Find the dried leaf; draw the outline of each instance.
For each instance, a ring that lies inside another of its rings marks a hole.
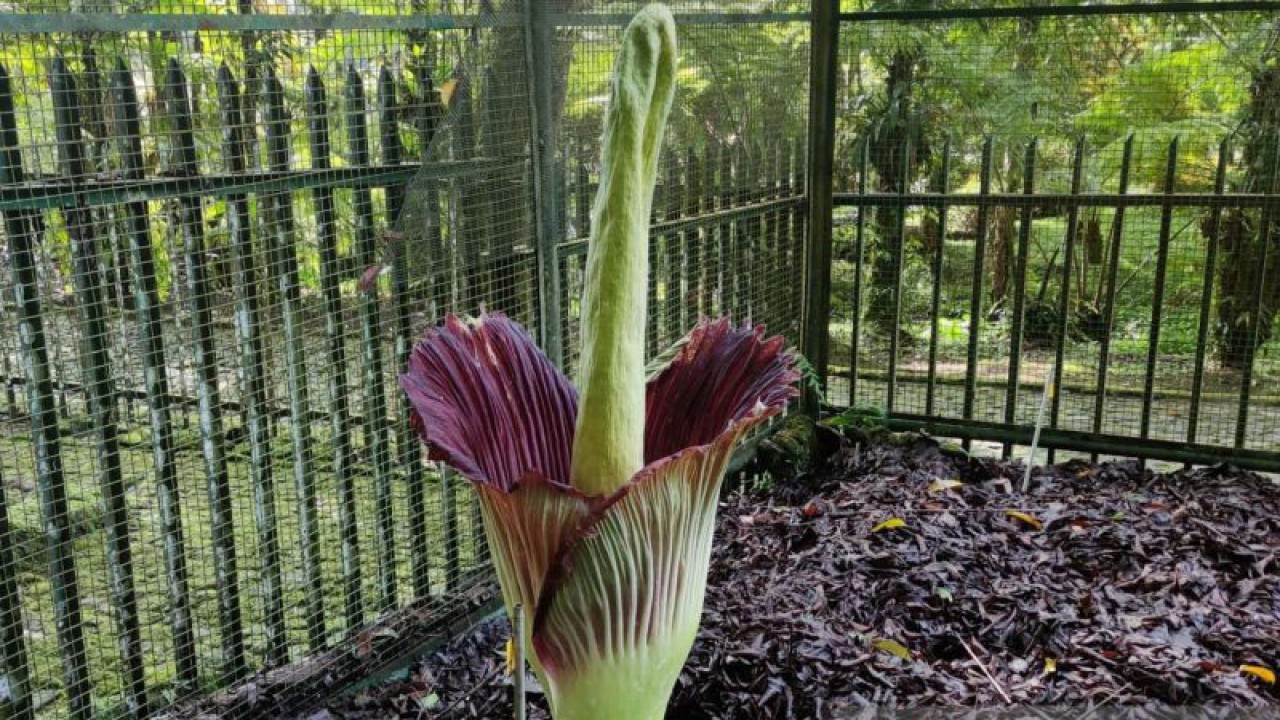
[[[876,533],[885,530],[897,529],[906,527],[906,523],[904,519],[900,517],[892,517],[877,524],[872,528],[871,532]]]
[[[1011,509],[1004,510],[1006,516],[1020,521],[1035,530],[1038,531],[1043,529],[1043,522],[1033,515],[1022,511]]]
[[[358,290],[362,293],[372,292],[376,288],[378,279],[389,268],[382,264],[375,264],[366,268],[362,273],[357,283]]]
[[[362,660],[368,659],[372,653],[372,632],[367,630],[357,634],[355,645],[355,655]]]
[[[1239,671],[1243,674],[1251,675],[1258,678],[1264,682],[1270,684],[1276,684],[1276,675],[1274,671],[1269,668],[1263,666],[1246,664],[1239,667]]]
[[[453,97],[458,87],[460,81],[456,78],[450,78],[443,83],[440,90],[440,97],[442,104],[446,107],[450,107]]]
[[[932,493],[958,489],[964,487],[964,483],[957,479],[936,479],[928,487],[928,492]]]
[[[912,657],[911,651],[906,647],[894,639],[875,639],[872,644],[876,649],[894,656],[906,661],[910,661]]]
[[[1044,663],[1043,675],[1049,675],[1057,672],[1057,664],[1055,659],[1050,657],[1046,657]]]

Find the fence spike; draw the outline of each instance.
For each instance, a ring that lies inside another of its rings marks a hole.
[[[1068,207],[1067,228],[1064,248],[1058,311],[1058,325],[1053,368],[1049,371],[1053,380],[1050,395],[1050,409],[1049,428],[1058,429],[1062,400],[1065,352],[1071,325],[1070,321],[1073,311],[1070,298],[1072,273],[1075,260],[1075,247],[1078,235],[1079,201],[1074,201]],[[1086,140],[1082,135],[1074,147],[1070,194],[1074,200],[1078,197],[1082,189],[1084,156],[1086,151]],[[1055,448],[1048,448],[1047,459],[1049,464],[1055,463]]]
[[[978,210],[971,288],[969,330],[967,346],[965,384],[962,418],[966,420],[973,419],[977,387],[978,361],[982,323],[982,298],[984,285],[986,240],[989,227],[990,206],[983,204]],[[983,141],[979,195],[989,195],[991,187],[993,152],[994,146],[992,137],[988,135]],[[967,437],[963,443],[966,450],[970,449],[971,443]]]
[[[384,384],[384,369],[379,294],[375,288],[360,295],[364,400],[364,438],[372,457],[376,509],[375,532],[379,582],[379,610],[385,612],[397,605],[394,516],[391,486],[391,466],[392,456],[388,427],[388,410]],[[363,80],[352,63],[347,65],[345,90],[348,140],[351,164],[358,167],[370,165],[366,98]],[[371,192],[367,186],[353,189],[355,210],[355,249],[358,267],[370,267],[377,262],[377,240]]]
[[[1173,203],[1171,196],[1162,205],[1157,250],[1157,260],[1152,300],[1152,310],[1148,336],[1147,360],[1143,389],[1139,436],[1144,439],[1149,437],[1157,367],[1159,362],[1159,350],[1164,308],[1164,300],[1172,226]],[[1172,196],[1176,191],[1176,181],[1179,146],[1179,138],[1175,136],[1168,146],[1163,191],[1165,195]]]
[[[1114,327],[1115,307],[1126,207],[1122,204],[1116,208],[1113,218],[1103,313],[1104,330],[1100,344],[1093,424],[1093,431],[1100,434],[1103,430],[1105,399],[1106,399],[1112,334]],[[1131,133],[1124,142],[1117,192],[1124,197],[1128,192],[1134,145],[1134,137]],[[1091,457],[1095,463],[1099,457],[1095,454]]]
[[[237,680],[247,674],[244,639],[230,482],[224,451],[225,438],[219,382],[219,367],[211,308],[212,290],[207,270],[202,202],[199,197],[185,196],[179,199],[188,310],[193,326],[193,353],[197,374],[196,379],[200,433],[210,507],[223,659],[222,676]],[[171,57],[166,74],[164,96],[166,114],[173,126],[172,140],[175,144],[175,171],[183,177],[199,176],[194,132],[192,107],[186,78],[177,60]]]
[[[345,630],[352,634],[363,624],[364,614],[354,474],[353,425],[350,412],[347,351],[344,331],[345,325],[340,284],[342,267],[338,252],[338,236],[334,191],[331,187],[316,187],[311,191],[315,207],[320,258],[320,278],[324,309],[327,366],[326,381],[330,407],[332,446],[331,466],[338,485],[338,508]],[[305,88],[310,156],[313,169],[328,170],[332,167],[327,93],[319,72],[313,66],[308,69]]]
[[[18,349],[23,357],[32,432],[41,474],[50,471],[60,472],[56,413],[49,379],[37,274],[33,249],[33,225],[30,212],[9,210],[4,212],[14,296],[22,342]],[[7,494],[0,481],[0,653],[9,688],[7,700],[0,701],[0,714],[7,713],[15,720],[33,720],[33,703],[30,668],[26,646],[22,606],[17,583],[14,550],[8,517]],[[20,184],[24,180],[14,108],[11,80],[6,67],[0,63],[0,186]],[[50,466],[47,461],[51,450],[55,465]],[[42,431],[47,422],[53,433]]]
[[[1030,252],[1034,206],[1027,204],[1022,207],[1020,220],[1014,273],[1015,283],[1013,294],[1014,305],[1012,314],[1008,371],[1004,413],[1005,424],[1013,424],[1016,419],[1021,376],[1021,364],[1024,336],[1025,300],[1029,267],[1028,257]],[[1029,196],[1034,195],[1035,168],[1037,153],[1037,139],[1033,138],[1026,145],[1023,163],[1023,194]],[[1010,458],[1013,446],[1005,442],[1002,446],[1002,458]]]
[[[264,198],[270,215],[274,238],[270,262],[280,303],[279,310],[284,338],[284,351],[289,412],[292,420],[289,425],[292,454],[292,470],[298,515],[308,646],[315,650],[325,646],[325,618],[313,455],[312,425],[305,420],[311,416],[309,377],[303,320],[304,313],[299,272],[298,243],[292,192],[283,191]],[[290,172],[291,136],[290,118],[285,105],[285,91],[274,66],[267,65],[262,102],[266,109],[266,135],[268,170],[283,174]]]
[[[154,468],[162,527],[170,624],[178,682],[184,690],[194,690],[199,670],[195,653],[180,492],[170,409],[170,396],[156,266],[153,254],[148,208],[146,202],[138,201],[124,205],[124,224],[133,280],[133,299],[144,370]],[[115,133],[124,180],[138,180],[144,178],[140,108],[131,73],[121,58],[111,74],[111,89],[114,109]]]
[[[403,393],[396,393],[400,405],[396,430],[397,461],[407,485],[411,575],[415,596],[419,598],[429,597],[431,591],[426,497],[421,444],[412,428],[410,420],[412,409]],[[405,237],[398,241],[392,260],[392,301],[396,324],[395,347],[397,373],[405,371],[414,342],[410,304],[409,271],[407,265],[407,245],[411,240]],[[382,159],[383,165],[394,166],[403,162],[395,76],[385,64],[379,73],[378,98]],[[385,187],[387,227],[398,227],[406,196],[404,186],[397,185]]]
[[[925,415],[933,415],[935,411],[937,378],[937,362],[940,340],[939,336],[945,251],[949,205],[946,201],[949,192],[951,160],[951,137],[949,133],[944,142],[937,190],[942,200],[937,209],[937,223],[936,238],[932,240],[933,248],[931,268],[932,288],[930,303],[930,329],[926,386]],[[1034,157],[1033,149],[1030,157]]]
[[[81,328],[85,341],[81,364],[88,379],[90,412],[99,426],[97,469],[111,523],[113,581],[122,581],[120,561],[128,562],[127,509],[123,511],[125,527],[118,527],[119,516],[114,505],[124,502],[120,484],[114,408],[104,406],[113,402],[104,347],[100,345],[105,329],[102,324],[96,241],[90,216],[77,206],[63,212],[74,255],[74,277]],[[89,717],[92,711],[79,596],[65,488],[62,472],[44,478],[42,497],[46,525],[50,527],[49,553],[52,560],[56,616],[72,717]],[[59,166],[62,174],[77,183],[86,175],[79,131],[78,95],[75,81],[62,56],[53,60],[50,80],[58,141]],[[146,697],[141,685],[141,670],[136,629],[135,602],[123,594],[125,585],[112,582],[119,591],[113,594],[116,615],[124,640],[121,646],[130,712],[136,716],[141,709],[135,704]]]

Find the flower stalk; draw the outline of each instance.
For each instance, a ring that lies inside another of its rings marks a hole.
[[[605,123],[601,179],[592,213],[592,224],[582,304],[582,338],[578,382],[582,397],[574,444],[571,485],[587,494],[605,494],[621,488],[643,465],[644,391],[644,347],[647,305],[649,220],[663,135],[675,89],[677,57],[676,32],[673,16],[664,5],[650,5],[637,14],[626,30],[614,69],[611,101]]]

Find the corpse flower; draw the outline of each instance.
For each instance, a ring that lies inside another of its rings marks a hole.
[[[518,324],[497,312],[469,320],[451,316],[416,346],[401,382],[413,409],[413,423],[435,460],[445,462],[474,483],[481,502],[485,530],[508,612],[519,604],[533,612],[525,640],[534,650],[531,660],[557,720],[654,720],[662,717],[672,689],[691,648],[702,610],[718,495],[725,469],[738,440],[787,406],[799,376],[781,338],[766,339],[761,327],[703,320],[682,343],[667,366],[646,382],[644,355],[648,224],[658,157],[675,81],[675,26],[668,9],[655,5],[642,10],[627,28],[614,71],[611,103],[606,120],[600,190],[595,203],[583,301],[578,389],[547,359]]]

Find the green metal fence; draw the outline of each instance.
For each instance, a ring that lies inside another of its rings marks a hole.
[[[288,717],[432,644],[496,605],[497,591],[468,487],[423,458],[394,379],[415,338],[448,311],[503,310],[527,325],[555,360],[572,371],[599,130],[614,44],[638,2],[418,0],[405,2],[30,0],[0,15],[0,212],[4,213],[0,380],[0,717]],[[755,319],[799,342],[825,379],[825,408],[872,407],[894,425],[995,444],[1007,453],[1029,441],[1044,396],[1044,445],[1058,450],[1280,469],[1280,357],[1274,330],[1280,284],[1276,40],[1280,10],[1274,2],[1081,6],[844,2],[676,2],[684,68],[654,205],[649,349],[661,351],[704,314]]]
[[[1229,462],[1270,471],[1280,470],[1280,341],[1274,333],[1280,301],[1280,134],[1277,73],[1280,9],[1273,3],[1236,3],[880,10],[846,3],[836,28],[833,124],[828,135],[833,166],[832,276],[828,399],[836,405],[886,411],[891,425],[998,444],[1005,455],[1030,441],[1039,420],[1042,446],[1108,456],[1135,456],[1196,463]]]

